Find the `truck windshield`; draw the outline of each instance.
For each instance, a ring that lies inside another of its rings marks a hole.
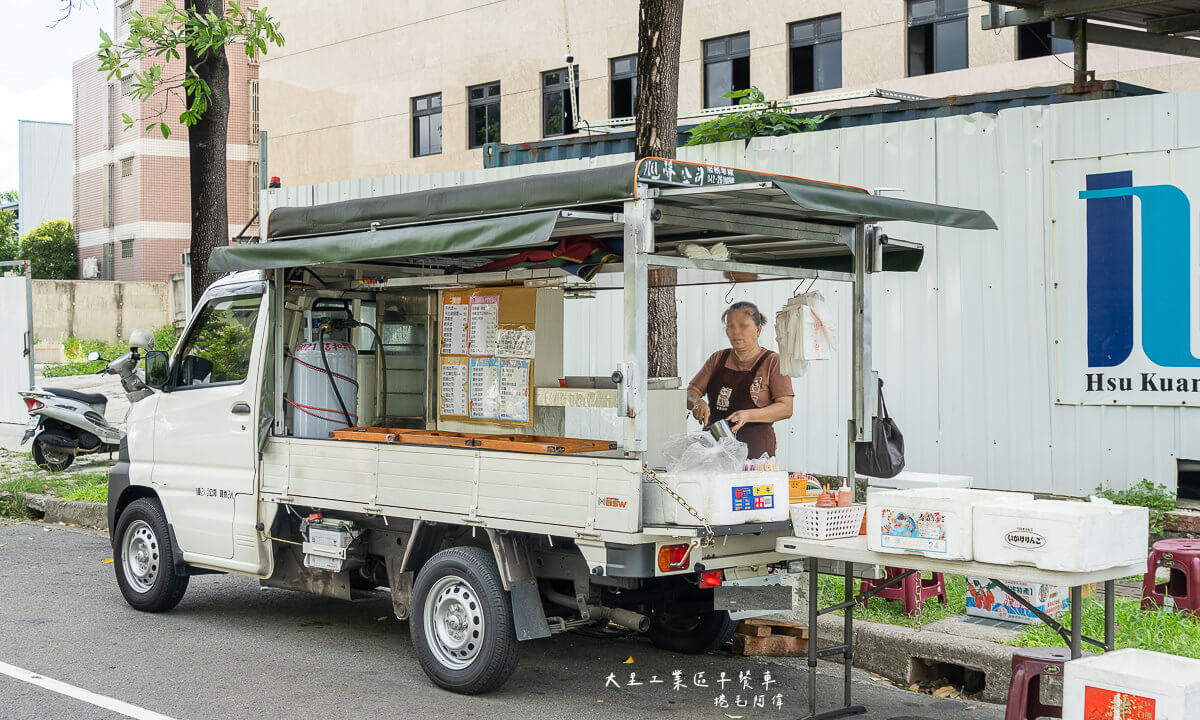
[[[179,356],[177,385],[189,387],[212,384],[241,382],[246,378],[250,362],[254,330],[261,303],[261,295],[215,299],[205,305],[197,319]]]

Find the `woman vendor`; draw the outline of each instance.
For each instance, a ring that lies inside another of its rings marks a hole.
[[[695,418],[706,428],[712,423],[725,419],[738,439],[748,445],[748,458],[754,459],[764,455],[775,456],[777,443],[772,423],[789,418],[793,412],[793,391],[791,378],[781,373],[779,354],[759,346],[759,337],[767,320],[754,304],[747,302],[736,302],[721,315],[731,347],[713,353],[691,381],[687,391],[688,406]]]

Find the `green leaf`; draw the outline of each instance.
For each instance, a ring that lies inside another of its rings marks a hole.
[[[164,122],[160,122],[159,125],[163,138],[166,139],[170,137],[171,131],[168,125]]]

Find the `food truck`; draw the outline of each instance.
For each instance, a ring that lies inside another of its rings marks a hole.
[[[349,600],[389,595],[397,618],[409,620],[416,654],[432,682],[459,693],[483,693],[501,686],[514,670],[520,644],[566,631],[645,633],[656,646],[690,654],[719,648],[735,630],[730,610],[768,607],[768,575],[784,561],[775,539],[792,534],[786,511],[763,520],[769,490],[758,503],[738,499],[738,489],[758,499],[763,482],[749,471],[719,518],[661,478],[663,443],[685,430],[685,391],[679,379],[647,377],[648,272],[669,267],[680,285],[752,278],[842,281],[853,287],[849,471],[853,481],[853,442],[869,440],[875,397],[871,358],[871,283],[878,272],[917,270],[923,248],[880,232],[879,221],[905,221],[979,230],[996,226],[980,211],[875,196],[859,188],[703,164],[645,158],[628,164],[273,211],[264,242],[214,249],[209,269],[225,274],[203,292],[173,353],[146,352],[146,382],[155,392],[131,406],[118,463],[111,472],[108,509],[118,586],[132,607],[156,613],[178,604],[192,574],[239,573],[267,585]],[[622,359],[606,378],[565,379],[562,348],[573,339],[563,320],[563,301],[599,292],[621,292]],[[615,413],[617,430],[609,437],[566,437],[566,411]],[[686,257],[683,244],[727,246],[728,260]],[[685,509],[683,514],[661,512],[665,503]],[[790,605],[790,587],[776,588]]]

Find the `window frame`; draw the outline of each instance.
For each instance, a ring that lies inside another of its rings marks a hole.
[[[419,142],[419,136],[418,131],[421,118],[437,115],[441,116],[443,111],[442,92],[435,92],[411,98],[410,106],[412,118],[411,126],[412,132],[411,144],[412,158],[427,157],[442,154],[443,148],[441,126],[439,121],[437,150],[424,153],[418,152]],[[418,101],[427,100],[431,101],[426,108],[418,110]],[[436,110],[433,102],[436,98]]]
[[[266,296],[265,282],[253,282],[225,288],[204,298],[204,303],[185,329],[181,342],[177,343],[178,352],[172,356],[166,382],[162,388],[163,392],[177,392],[243,385],[250,376],[254,366],[255,341],[258,335],[259,325],[269,313],[269,307],[264,312],[263,303]],[[214,303],[253,297],[259,298],[259,305],[251,335],[250,359],[248,363],[246,375],[240,380],[213,382],[197,385],[178,385],[178,377],[184,357],[184,351],[195,333],[202,314],[206,310]]]
[[[946,3],[956,0],[906,0],[906,36],[905,41],[906,77],[917,77],[970,68],[970,41],[969,2],[963,0],[963,9],[945,10]],[[936,27],[939,25],[962,21],[966,32],[964,38],[965,63],[962,67],[945,70],[937,70],[935,66],[936,54],[931,55],[934,60],[930,64],[931,69],[927,72],[914,73],[912,65],[912,29],[919,27],[932,26],[934,35],[933,42],[928,51],[932,52],[936,47]],[[933,15],[925,16],[916,19],[912,18],[912,6],[919,2],[936,2]]]
[[[121,252],[120,257],[123,259],[135,257],[133,248],[134,238],[130,237],[120,239],[121,247]]]
[[[737,104],[732,101],[724,105],[708,105],[708,82],[710,66],[727,62],[731,65],[734,60],[745,58],[748,66],[747,79],[747,88],[754,86],[750,78],[749,67],[751,59],[750,30],[706,39],[701,41],[702,81],[702,108],[729,107]],[[746,40],[746,47],[744,51],[740,50],[736,51],[727,48],[723,53],[710,57],[709,52],[710,45],[717,42],[725,42],[731,45],[733,40],[744,36]],[[739,90],[732,86],[726,92]]]
[[[610,118],[622,117],[635,117],[637,106],[637,76],[638,54],[635,53],[609,58]],[[617,96],[614,85],[617,80],[632,80],[632,97],[630,101],[632,112],[628,115],[618,115],[615,108],[615,103]],[[615,68],[618,62],[626,61],[632,59],[632,71],[619,71]]]
[[[503,120],[501,105],[502,99],[501,80],[477,84],[467,87],[467,115],[468,149],[482,148],[485,144],[502,142],[500,138],[492,139],[488,138],[486,128],[490,114],[489,108],[494,105],[498,118],[498,132],[502,134],[503,128],[502,124]],[[474,109],[479,107],[485,108],[485,141],[478,144],[474,143],[476,126],[475,122]],[[483,97],[478,99],[472,99],[472,90],[483,89]],[[493,87],[497,90],[494,98],[487,92]]]
[[[841,12],[792,22],[787,25],[788,57],[788,82],[789,96],[837,89],[843,87],[842,75],[843,63],[842,45],[843,39]],[[817,81],[819,74],[814,56],[812,85],[814,90],[799,92],[793,92],[794,85],[795,69],[792,60],[792,50],[801,47],[816,47],[823,44],[827,45],[834,42],[838,43],[839,47],[838,56],[838,85],[828,88],[818,87]],[[814,29],[812,40],[798,41],[794,39],[794,28],[802,25],[812,25]],[[836,19],[838,23],[837,34],[829,33],[822,35],[820,28],[824,23]]]
[[[1073,52],[1073,45],[1071,41],[1055,38],[1050,30],[1053,21],[1048,20],[1026,24],[1018,25],[1014,34],[1015,42],[1015,60],[1035,59],[1041,57],[1050,57]],[[1045,54],[1035,55],[1022,55],[1021,50],[1022,44],[1022,36],[1035,38],[1040,44],[1039,30],[1046,29],[1048,37],[1048,49],[1044,43],[1042,47],[1048,50]],[[1056,52],[1053,45],[1058,41],[1065,45],[1064,49]]]
[[[572,65],[569,72],[567,66],[546,71],[542,71],[539,76],[539,83],[542,100],[541,109],[541,125],[543,138],[568,136],[579,132],[579,128],[573,126],[574,106],[580,84],[579,65]],[[547,95],[566,92],[568,101],[565,105],[564,123],[562,132],[552,133],[548,132],[546,127]],[[553,86],[547,87],[546,82],[546,76],[552,73],[562,73],[564,79]],[[567,130],[567,122],[572,126]]]

